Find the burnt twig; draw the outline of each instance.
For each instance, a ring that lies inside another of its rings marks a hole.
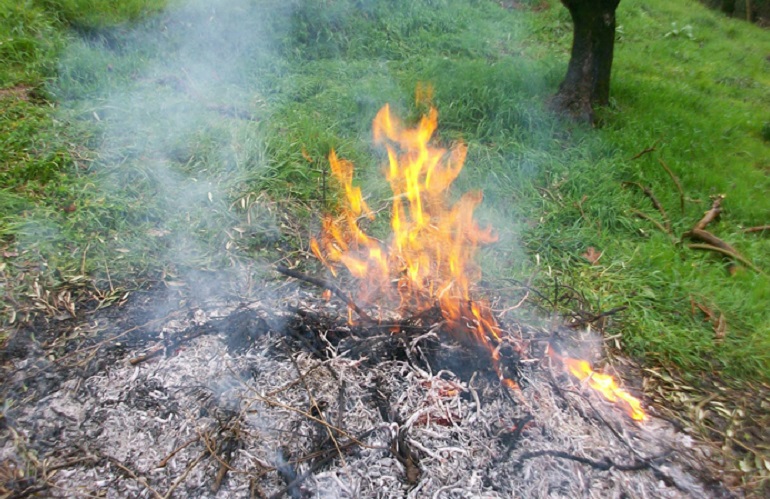
[[[229,435],[224,440],[220,447],[221,449],[221,458],[218,458],[220,465],[211,488],[212,493],[216,494],[219,490],[228,472],[231,468],[230,465],[233,453],[237,450],[241,443],[235,435]]]
[[[518,443],[524,429],[534,418],[532,415],[528,414],[515,422],[514,431],[503,434],[500,441],[507,447],[505,454],[505,460],[508,460],[511,454],[515,449]]]
[[[286,483],[286,487],[276,494],[270,497],[279,497],[286,493],[293,499],[300,499],[302,496],[298,486],[301,482],[300,477],[304,477],[307,473],[304,474],[298,477],[297,472],[294,466],[292,466],[286,454],[286,449],[281,449],[280,454],[280,460],[281,462],[276,465],[277,472]]]
[[[117,459],[110,456],[106,456],[106,459],[115,466],[122,470],[128,476],[136,481],[143,486],[148,490],[158,499],[164,499],[164,496],[163,496],[149,484],[148,480],[144,477],[139,476],[129,468],[124,465]]]
[[[135,365],[155,357],[165,351],[170,351],[175,349],[184,343],[214,331],[214,328],[208,324],[201,326],[195,326],[198,330],[191,333],[180,338],[178,338],[165,345],[160,345],[143,354],[130,359],[129,362],[131,365]]]
[[[414,485],[419,481],[422,471],[419,465],[419,458],[412,450],[406,438],[407,429],[402,427],[398,431],[397,436],[392,440],[390,449],[393,456],[404,466],[407,484]]]
[[[200,440],[200,436],[196,436],[187,441],[175,449],[163,459],[159,463],[156,468],[161,468],[165,467],[168,463],[176,454],[190,445]]]
[[[568,324],[567,327],[571,328],[575,328],[583,326],[590,323],[594,323],[604,318],[611,316],[627,309],[628,307],[627,305],[623,305],[598,314],[590,314],[589,313],[587,317],[583,317],[571,324]]]
[[[546,450],[526,452],[519,456],[516,466],[520,466],[523,461],[534,458],[548,456],[575,461],[590,466],[595,469],[605,471],[612,469],[623,471],[637,471],[651,468],[652,464],[651,460],[644,460],[625,465],[617,463],[606,457],[599,461],[556,450]]]
[[[335,285],[325,280],[306,275],[295,270],[280,265],[276,267],[276,271],[287,276],[292,277],[317,286],[329,290],[336,295],[346,303],[348,307],[355,311],[359,316],[362,319],[366,322],[374,324],[376,322],[352,300],[352,298]]]
[[[311,475],[330,462],[336,457],[336,449],[328,449],[323,456],[313,462],[309,469],[299,476],[294,473],[294,477],[289,483],[284,476],[284,480],[287,481],[287,485],[276,493],[269,496],[269,499],[277,499],[288,493],[293,497],[291,490],[300,490],[296,488]],[[362,445],[360,442],[376,430],[372,429],[364,432],[346,442],[340,443],[340,450],[346,450],[355,445]]]
[[[169,499],[177,488],[179,487],[179,485],[185,481],[192,470],[208,455],[209,455],[209,451],[206,449],[199,454],[193,461],[189,463],[182,475],[171,485],[164,496],[162,496],[162,499]]]

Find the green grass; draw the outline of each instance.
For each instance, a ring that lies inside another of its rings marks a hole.
[[[770,107],[770,33],[745,23],[724,18],[693,1],[624,0],[620,6],[611,106],[601,111],[602,128],[594,130],[555,119],[545,108],[565,71],[571,36],[569,14],[554,0],[546,10],[506,10],[487,0],[232,2],[228,10],[203,1],[168,7],[157,1],[116,2],[76,0],[13,2],[1,0],[0,35],[0,88],[23,88],[25,98],[0,99],[2,246],[9,256],[3,259],[7,316],[15,309],[36,275],[52,290],[86,274],[100,292],[151,276],[170,282],[185,278],[186,270],[216,270],[285,255],[290,245],[304,245],[317,223],[317,211],[334,208],[333,187],[323,193],[325,158],[332,148],[358,165],[357,176],[374,206],[382,206],[389,195],[379,167],[383,153],[370,145],[371,118],[386,101],[408,120],[417,119],[421,108],[413,103],[414,87],[422,81],[433,83],[440,122],[438,137],[445,145],[460,139],[469,144],[469,158],[454,192],[482,187],[486,197],[478,216],[499,228],[501,242],[483,250],[484,266],[493,285],[504,285],[499,279],[536,277],[538,287],[551,290],[556,282],[574,289],[594,312],[627,304],[628,309],[613,319],[607,334],[621,334],[624,351],[652,365],[673,365],[695,377],[707,372],[744,379],[770,379],[770,280],[746,268],[731,277],[722,258],[678,245],[633,210],[660,218],[645,196],[622,182],[639,182],[651,188],[666,208],[675,237],[693,226],[710,204],[709,196],[725,193],[724,215],[709,228],[766,272],[770,272],[768,238],[740,233],[743,227],[768,223],[770,188],[767,133]],[[726,336],[720,341],[693,301],[725,316]],[[664,160],[681,180],[688,202],[681,213],[677,189],[657,160]],[[595,266],[581,256],[590,246],[604,253]],[[635,160],[629,158],[655,143],[656,150]],[[296,218],[301,229],[286,230]]]

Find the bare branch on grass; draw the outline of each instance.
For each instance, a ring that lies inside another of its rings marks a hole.
[[[629,185],[634,186],[641,190],[650,200],[655,208],[656,208],[663,218],[665,228],[665,232],[670,233],[671,229],[670,220],[664,207],[663,206],[654,194],[651,189],[637,182],[623,182],[623,185],[627,186]]]
[[[658,158],[658,161],[664,169],[668,174],[674,183],[676,187],[680,197],[680,209],[681,213],[684,213],[685,201],[685,196],[680,181],[676,175],[672,171],[669,167],[662,159]]]

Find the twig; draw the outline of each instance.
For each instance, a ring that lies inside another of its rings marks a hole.
[[[283,488],[268,498],[270,499],[278,499],[291,490],[296,488],[300,484],[319,469],[329,463],[335,456],[331,449],[326,452],[326,456],[314,462],[308,470],[295,478]],[[364,432],[355,437],[351,437],[350,441],[341,444],[341,449],[346,449],[354,445],[357,445],[367,447],[359,442],[375,431],[372,429]]]
[[[164,496],[162,496],[162,499],[169,499],[173,493],[176,488],[186,479],[189,474],[209,453],[208,449],[203,451],[200,455],[187,466],[183,474],[173,483]]]
[[[669,230],[656,220],[649,215],[645,213],[635,209],[631,211],[638,217],[651,222],[662,232],[668,234],[672,239],[673,242],[675,239]]]
[[[317,286],[331,291],[346,303],[348,307],[355,311],[365,322],[373,324],[376,322],[352,300],[352,298],[341,290],[335,285],[327,281],[321,279],[306,275],[302,273],[280,265],[275,267],[278,272],[288,276],[313,284]]]
[[[660,139],[658,139],[650,146],[644,149],[629,159],[631,160],[635,160],[647,154],[655,151],[657,145],[660,141]]]
[[[688,248],[693,249],[697,249],[714,251],[739,261],[748,267],[760,274],[764,274],[764,272],[749,261],[744,257],[737,253],[714,245],[706,244],[693,243],[688,245]]]
[[[161,468],[165,467],[172,458],[179,452],[193,443],[198,441],[200,438],[200,436],[196,436],[175,449],[172,452],[159,462],[157,468]]]
[[[668,166],[662,159],[658,158],[658,161],[668,174],[674,183],[679,193],[680,199],[680,211],[684,214],[685,200],[685,196],[680,182],[678,178],[671,170]]]
[[[412,450],[406,438],[407,431],[407,427],[402,427],[397,431],[397,436],[392,439],[390,449],[392,456],[404,466],[407,483],[411,485],[415,485],[419,481],[422,471],[419,465],[419,458]]]
[[[636,471],[651,468],[651,461],[639,461],[626,465],[614,463],[610,458],[604,458],[600,461],[596,461],[591,459],[561,451],[547,449],[530,452],[526,452],[519,456],[516,466],[521,465],[523,461],[530,459],[544,456],[548,456],[571,460],[588,465],[595,469],[604,471],[614,469],[621,471]]]
[[[658,157],[658,162],[663,168],[676,186],[676,190],[679,191],[679,210],[684,214],[684,192],[682,189],[682,185],[677,176],[671,170],[666,163],[666,162],[659,158]]]
[[[91,357],[95,356],[99,349],[109,343],[119,339],[137,330],[147,329],[149,326],[166,320],[177,312],[173,312],[164,317],[151,320],[141,325],[131,327],[114,336],[105,339],[93,345],[75,350],[62,356],[57,358],[43,367],[30,374],[25,376],[16,382],[18,384],[24,383],[28,380],[36,377],[43,373],[48,371],[58,364],[60,364],[64,361],[77,356],[78,354],[89,353]]]
[[[355,437],[342,429],[334,426],[323,420],[316,417],[309,413],[282,403],[276,400],[269,399],[265,396],[262,395],[256,390],[251,387],[247,387],[255,396],[263,402],[271,406],[279,407],[301,415],[308,419],[316,422],[322,425],[327,426],[332,430],[337,432],[341,435],[351,440],[356,444],[364,448],[380,448],[369,446],[355,439]]]
[[[654,194],[650,189],[637,182],[630,182],[626,181],[628,182],[623,182],[623,185],[631,185],[636,187],[642,191],[651,201],[653,205],[659,212],[662,215],[666,229],[666,232],[670,233],[671,229],[670,222],[667,214],[663,206]]]
[[[611,316],[619,312],[626,310],[629,307],[626,305],[621,305],[623,306],[616,307],[604,312],[602,312],[596,315],[590,313],[588,317],[579,318],[576,322],[567,325],[567,327],[572,328],[577,328],[589,323],[593,323],[598,321],[603,318]]]
[[[107,460],[119,468],[127,474],[131,478],[135,480],[146,488],[153,493],[156,499],[166,499],[160,493],[151,486],[149,484],[146,478],[140,477],[130,469],[128,468],[119,461],[111,456],[107,456]]]
[[[743,229],[742,232],[747,233],[755,233],[759,232],[763,233],[766,232],[770,233],[770,225],[761,225],[763,226],[759,226],[747,228]]]
[[[208,323],[202,326],[197,326],[199,330],[177,339],[166,345],[161,345],[156,347],[144,354],[135,357],[129,360],[130,365],[135,365],[154,357],[165,351],[169,351],[175,349],[183,343],[190,341],[203,335],[214,331],[214,328],[210,327]]]
[[[512,452],[514,451],[524,429],[528,424],[534,420],[534,417],[530,413],[516,421],[514,431],[504,434],[501,438],[502,443],[507,447],[505,454],[505,460],[509,459]]]
[[[238,439],[234,436],[227,436],[221,447],[223,447],[221,460],[219,457],[220,465],[214,481],[211,486],[211,491],[215,494],[218,492],[228,472],[231,468],[230,464],[232,459],[232,455],[239,445]]]
[[[687,245],[691,249],[699,249],[715,251],[739,261],[757,272],[761,274],[763,272],[759,269],[730,245],[706,230],[695,228],[687,232],[682,236],[697,241],[701,241],[707,244],[695,244]]]

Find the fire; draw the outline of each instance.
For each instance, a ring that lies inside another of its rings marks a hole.
[[[320,239],[311,239],[310,247],[316,257],[336,276],[339,268],[344,267],[361,283],[357,299],[398,309],[403,316],[438,307],[449,331],[465,342],[469,338],[489,351],[496,373],[506,386],[518,390],[518,385],[502,373],[500,348],[506,341],[488,303],[472,298],[472,284],[480,278],[480,270],[473,260],[478,247],[497,240],[492,229],[479,227],[472,215],[482,199],[481,191],[466,192],[455,204],[449,202],[449,188],[461,172],[467,151],[466,145],[460,144],[449,150],[431,145],[431,140],[437,128],[438,114],[433,107],[414,128],[407,128],[392,114],[387,104],[378,113],[373,122],[374,143],[384,146],[387,152],[385,175],[393,193],[390,223],[391,237],[384,242],[369,236],[360,227],[361,220],[375,220],[375,215],[365,201],[360,188],[353,185],[353,163],[340,158],[333,150],[329,156],[331,172],[341,185],[345,196],[340,218],[325,217]],[[602,375],[595,374],[589,369],[589,374],[580,377],[597,389],[606,384]],[[626,393],[619,389],[610,389],[609,396],[628,402]]]
[[[393,304],[404,315],[425,310],[437,305],[450,330],[472,332],[476,340],[489,349],[496,365],[499,358],[497,348],[502,340],[499,327],[489,307],[484,302],[472,300],[471,287],[481,274],[473,259],[479,245],[495,242],[496,236],[490,228],[480,228],[473,218],[474,210],[482,200],[482,194],[477,191],[466,193],[454,204],[449,203],[449,189],[461,170],[468,150],[462,143],[450,150],[430,145],[430,141],[437,128],[438,112],[432,108],[414,128],[406,128],[390,111],[386,104],[373,120],[374,143],[384,146],[387,152],[386,177],[393,192],[390,224],[393,236],[385,243],[371,237],[360,229],[359,222],[363,219],[374,220],[374,214],[364,200],[360,188],[353,185],[353,165],[332,152],[329,158],[332,173],[344,189],[345,199],[342,216],[337,219],[327,217],[323,222],[321,239],[311,241],[311,250],[336,276],[340,264],[362,283],[358,299]]]
[[[549,354],[562,362],[572,375],[598,392],[606,399],[612,402],[624,407],[629,416],[636,421],[643,421],[648,418],[641,406],[641,401],[619,387],[615,380],[612,376],[595,372],[587,361],[562,356],[554,352],[552,348],[549,348]]]

